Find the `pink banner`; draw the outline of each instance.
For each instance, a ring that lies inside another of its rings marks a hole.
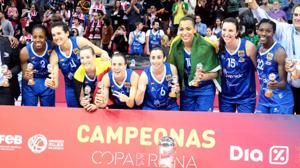
[[[0,159],[1,167],[14,168],[24,167],[33,168],[37,167],[50,168],[56,167],[63,168],[75,168],[138,167],[146,167],[153,168],[158,167],[158,141],[164,135],[168,135],[176,139],[176,153],[175,168],[188,168],[192,167],[203,168],[218,168],[223,167],[238,168],[261,167],[265,168],[276,167],[295,168],[300,167],[300,116],[240,114],[174,112],[127,110],[99,110],[93,113],[88,113],[81,109],[61,108],[23,107],[17,107],[1,106],[0,111]]]

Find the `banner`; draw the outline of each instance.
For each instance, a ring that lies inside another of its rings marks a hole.
[[[182,112],[158,111],[123,110],[99,110],[93,113],[88,113],[82,109],[68,108],[19,107],[0,106],[0,162],[2,168],[41,168],[107,168],[114,167],[119,168],[123,167],[134,168],[138,167],[149,168],[158,167],[159,153],[158,143],[160,138],[166,134],[176,139],[176,153],[175,168],[218,168],[222,167],[239,168],[259,167],[266,168],[278,167],[293,168],[300,168],[300,117],[289,115],[269,115],[222,113]]]

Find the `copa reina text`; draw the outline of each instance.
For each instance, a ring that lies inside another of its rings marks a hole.
[[[192,147],[209,149],[214,147],[216,143],[214,136],[216,131],[209,129],[203,130],[200,135],[196,129],[192,129],[188,131],[183,129],[177,130],[173,128],[168,129],[162,128],[141,127],[142,128],[132,127],[124,127],[120,126],[115,129],[114,130],[111,126],[107,126],[105,132],[102,131],[103,128],[99,125],[97,125],[91,128],[89,125],[79,125],[77,132],[77,138],[80,143],[93,143],[110,144],[114,141],[118,144],[127,144],[127,145],[132,143],[136,144],[137,139],[140,145],[145,146],[158,145],[160,137],[168,135],[176,140],[177,147],[184,147],[188,148]]]

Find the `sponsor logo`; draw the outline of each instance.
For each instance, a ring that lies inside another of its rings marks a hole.
[[[35,135],[30,138],[29,138],[28,142],[28,146],[31,151],[36,154],[42,153],[42,152],[46,150],[47,146],[47,139],[44,135],[40,134],[36,134],[38,135]]]
[[[28,139],[28,143],[27,143],[29,148],[33,153],[38,154],[39,154],[45,151],[46,149],[51,150],[63,150],[64,148],[64,140],[48,140],[47,137],[42,134],[36,134]]]
[[[269,151],[269,163],[275,165],[284,165],[288,163],[289,157],[289,148],[286,146],[272,146]]]
[[[263,162],[264,160],[264,155],[263,150],[259,149],[248,149],[250,148],[243,149],[242,147],[234,145],[231,145],[230,148],[230,160],[232,161],[236,161],[255,162]],[[268,163],[272,165],[285,165],[288,163],[289,159],[289,147],[287,146],[279,146],[273,145],[275,146],[270,147],[269,152],[269,161]]]
[[[22,138],[23,139],[21,135],[8,135],[0,134],[0,152],[1,150],[4,151],[13,151],[19,149],[21,149],[22,142]]]

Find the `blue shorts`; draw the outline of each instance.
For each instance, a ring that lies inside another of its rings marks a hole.
[[[22,105],[25,106],[36,106],[38,105],[38,101],[40,98],[40,105],[43,106],[55,106],[55,92],[54,90],[50,88],[45,86],[45,79],[43,78],[35,78],[35,85],[31,86],[30,86],[27,84],[28,82],[24,80],[22,80]]]
[[[236,104],[238,103],[230,103],[226,101],[221,101],[223,100],[219,98],[219,111],[222,112],[233,112],[233,113],[237,111],[239,113],[253,113],[255,110],[255,104],[256,104],[255,100],[244,101],[244,103]]]
[[[259,103],[256,109],[256,113],[259,114],[291,114],[295,113],[293,111],[293,105],[283,105],[271,107],[269,107]]]
[[[65,86],[65,93],[67,105],[69,107],[79,107],[79,103],[75,95],[75,92],[73,87]]]
[[[214,103],[214,99],[215,95],[192,95],[187,92],[182,92],[180,100],[181,111],[187,111],[204,112],[211,112],[213,111]]]

